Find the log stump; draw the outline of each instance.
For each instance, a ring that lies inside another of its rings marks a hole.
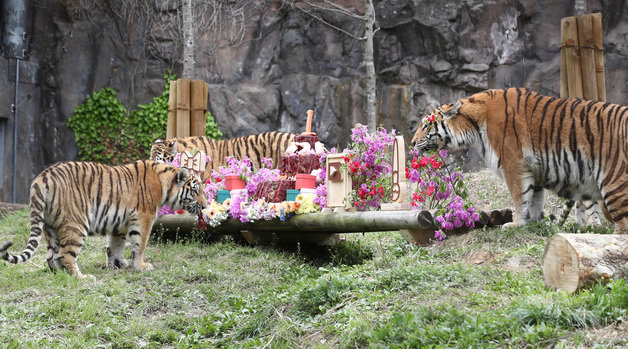
[[[553,289],[561,289],[573,293],[598,281],[604,282],[613,279],[626,278],[628,274],[628,235],[575,234],[557,234],[550,239],[545,248],[543,259],[543,276],[546,287]]]

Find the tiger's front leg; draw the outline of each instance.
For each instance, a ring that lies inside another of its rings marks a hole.
[[[543,190],[534,185],[534,180],[531,174],[506,173],[505,171],[504,176],[514,204],[514,221],[504,224],[501,228],[506,228],[514,226],[524,225],[534,220],[540,219],[543,214]]]
[[[151,231],[153,220],[152,216],[145,215],[138,219],[138,223],[129,228],[129,237],[131,245],[132,255],[132,268],[138,270],[145,271],[149,271],[153,269],[153,266],[149,263],[144,262],[144,254]]]

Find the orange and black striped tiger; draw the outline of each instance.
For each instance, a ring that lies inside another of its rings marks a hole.
[[[111,268],[125,267],[127,263],[123,256],[127,235],[129,237],[132,254],[132,268],[139,270],[151,270],[153,265],[144,262],[144,253],[154,220],[160,207],[165,204],[175,209],[183,209],[197,215],[207,204],[202,186],[197,177],[187,170],[152,161],[138,161],[133,163],[115,167],[89,162],[66,162],[54,164],[40,173],[33,181],[30,190],[30,235],[26,247],[19,256],[10,255],[7,250],[13,243],[8,241],[0,245],[0,257],[12,263],[26,262],[33,255],[43,234],[48,246],[47,263],[51,270],[63,268],[80,279],[88,276],[81,273],[76,261],[87,234],[99,233],[108,236],[107,266]]]
[[[192,137],[178,138],[163,140],[156,140],[151,148],[150,159],[158,161],[171,161],[177,152],[190,151],[194,149],[200,150],[211,157],[211,162],[207,164],[206,170],[203,179],[209,178],[211,172],[226,164],[226,157],[229,156],[239,159],[243,159],[247,155],[251,161],[254,169],[258,169],[262,167],[261,158],[272,158],[274,168],[278,168],[281,163],[281,158],[289,144],[293,142],[296,134],[273,131],[225,140],[216,140],[206,137]]]
[[[549,189],[570,201],[581,200],[599,201],[603,212],[607,218],[615,223],[615,233],[625,232],[628,228],[628,107],[615,104],[577,99],[566,99],[544,96],[524,88],[511,88],[503,90],[488,90],[434,110],[435,120],[430,116],[423,119],[412,140],[421,149],[475,147],[484,158],[488,166],[499,176],[505,180],[515,205],[514,225],[520,225],[543,217],[544,189]]]

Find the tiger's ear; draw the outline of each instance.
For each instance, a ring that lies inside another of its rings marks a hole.
[[[189,177],[190,175],[189,171],[185,168],[180,168],[182,169],[179,169],[175,177],[175,183],[180,184],[181,184],[186,181]]]
[[[458,112],[461,106],[461,102],[460,100],[456,102],[453,107],[452,106],[449,110],[443,111],[442,110],[442,114],[445,119],[451,118],[458,114]]]
[[[170,151],[171,154],[174,155],[177,153],[177,141],[175,140],[169,144],[167,145],[171,148]]]

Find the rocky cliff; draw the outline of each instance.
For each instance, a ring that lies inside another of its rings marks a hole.
[[[363,110],[364,53],[363,22],[339,11],[317,9],[301,2],[260,0],[226,0],[194,1],[193,18],[182,18],[181,0],[136,0],[120,1],[34,0],[29,60],[21,62],[23,74],[21,80],[20,146],[23,159],[19,175],[20,201],[26,201],[28,183],[46,164],[77,157],[73,134],[65,124],[75,107],[93,92],[106,86],[114,88],[122,102],[129,108],[150,101],[162,91],[164,73],[168,67],[181,77],[184,21],[191,20],[193,30],[194,63],[191,78],[209,81],[209,107],[226,138],[271,130],[299,132],[305,129],[305,110],[316,108],[313,128],[328,146],[346,145],[353,124],[367,122]],[[466,95],[489,88],[525,86],[549,95],[559,95],[560,18],[574,15],[574,1],[488,0],[375,0],[375,10],[378,27],[375,37],[375,58],[378,83],[378,123],[387,128],[395,128],[409,138],[417,124],[418,117],[436,103],[447,103]],[[607,100],[627,105],[628,8],[623,0],[587,1],[587,12],[601,12],[603,17]],[[14,60],[3,59],[0,64],[0,97],[3,102],[0,111],[0,132],[11,127],[9,106],[13,97]],[[339,0],[334,3],[356,13],[363,13],[362,0]],[[6,149],[0,168],[5,174],[10,164]],[[0,143],[9,149],[10,132]],[[10,187],[6,174],[2,185]]]

